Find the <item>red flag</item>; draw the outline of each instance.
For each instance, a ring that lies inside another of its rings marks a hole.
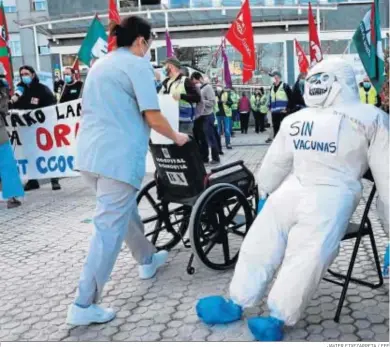
[[[251,14],[249,0],[245,0],[240,11],[237,16],[235,21],[232,24],[227,34],[226,35],[226,39],[231,43],[233,47],[240,52],[242,56],[243,66],[243,83],[248,82],[252,77],[256,62],[253,32]]]
[[[318,35],[317,28],[312,10],[311,3],[309,2],[308,20],[309,22],[309,32],[310,54],[310,65],[313,66],[317,63],[323,60],[323,55]],[[318,17],[317,20],[321,20]]]
[[[76,60],[75,60],[73,65],[72,67],[75,71],[75,77],[77,81],[81,80],[80,67],[79,60],[76,56]]]
[[[9,41],[9,36],[6,18],[4,10],[3,2],[0,2],[0,31],[1,29],[0,36],[0,62],[4,67],[5,72],[6,70],[6,77],[10,87],[11,91],[13,90],[13,72],[11,58],[11,54],[8,43]]]
[[[116,3],[116,0],[109,0],[109,25],[110,27],[120,23],[120,18]],[[109,36],[108,41],[108,52],[115,50],[116,46],[116,37],[112,36]]]
[[[305,53],[303,49],[297,40],[295,38],[295,45],[296,51],[299,67],[301,73],[307,73],[309,67],[309,63]]]

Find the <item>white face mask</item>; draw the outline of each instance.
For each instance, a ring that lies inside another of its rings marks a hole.
[[[221,92],[222,90],[222,88],[220,87],[218,87],[216,88],[218,92]]]
[[[150,46],[146,40],[144,40],[144,41],[148,48],[146,52],[142,49],[143,57],[145,60],[150,61],[151,61],[151,50]]]
[[[149,49],[144,56],[144,59],[148,61],[151,61],[152,56],[151,55],[150,49]]]

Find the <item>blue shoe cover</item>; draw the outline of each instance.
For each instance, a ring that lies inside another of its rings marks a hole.
[[[242,309],[239,305],[235,304],[230,300],[228,300],[221,296],[209,296],[199,300],[196,306],[196,311],[198,316],[204,323],[209,324],[221,324],[228,323],[240,320],[242,315]]]
[[[257,318],[252,318],[248,320],[248,326],[251,332],[254,336],[257,341],[283,341],[283,329],[284,323],[276,318],[270,317],[259,317]]]

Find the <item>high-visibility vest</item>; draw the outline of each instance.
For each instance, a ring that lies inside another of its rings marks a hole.
[[[261,97],[260,104],[260,112],[263,114],[267,114],[269,109],[268,104],[268,98],[266,94],[265,94]]]
[[[226,117],[232,117],[232,108],[227,105],[228,99],[229,99],[229,95],[228,92],[223,92],[221,96],[216,96],[217,103],[216,104],[218,105],[221,101],[222,103],[224,112]],[[218,106],[217,106],[218,110],[219,113],[219,109]]]
[[[377,93],[374,87],[370,86],[372,87],[367,91],[362,87],[359,88],[360,99],[362,103],[370,104],[372,105],[376,105],[377,103]]]
[[[288,102],[288,97],[286,91],[285,93],[284,85],[283,81],[278,88],[276,93],[275,94],[274,87],[275,86],[272,86],[271,91],[271,102],[270,106],[271,110],[272,113],[277,112],[279,112],[287,108]]]
[[[231,99],[233,103],[232,108],[232,110],[238,110],[239,98],[238,94],[234,92],[231,92]]]
[[[180,99],[179,102],[179,121],[181,122],[185,122],[189,123],[193,121],[194,108],[192,104],[187,102],[187,101]],[[167,86],[167,90],[169,90],[169,94],[172,95],[179,95],[186,94],[185,82],[187,78],[186,76],[182,76],[180,80],[174,81],[168,81]]]
[[[260,110],[260,106],[259,108],[260,103],[260,99],[262,99],[256,95],[252,95],[250,101],[251,107],[254,112],[259,112]]]

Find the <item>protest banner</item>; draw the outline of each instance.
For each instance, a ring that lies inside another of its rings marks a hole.
[[[81,110],[81,99],[31,111],[19,110],[11,110],[4,119],[17,162],[20,175],[22,180],[73,177],[80,175],[74,169],[76,149],[76,140],[80,124]],[[178,120],[179,116],[178,103],[168,95],[160,95],[159,100],[161,111],[167,118],[174,130],[178,130]],[[153,143],[169,144],[173,142],[152,130],[151,137]]]
[[[8,115],[4,119],[17,162],[20,175],[23,180],[30,179],[37,179],[69,177],[78,176],[77,172],[73,171],[74,167],[74,158],[76,146],[76,141],[81,113],[81,99],[78,100],[43,108],[29,111],[15,110],[11,110]]]

